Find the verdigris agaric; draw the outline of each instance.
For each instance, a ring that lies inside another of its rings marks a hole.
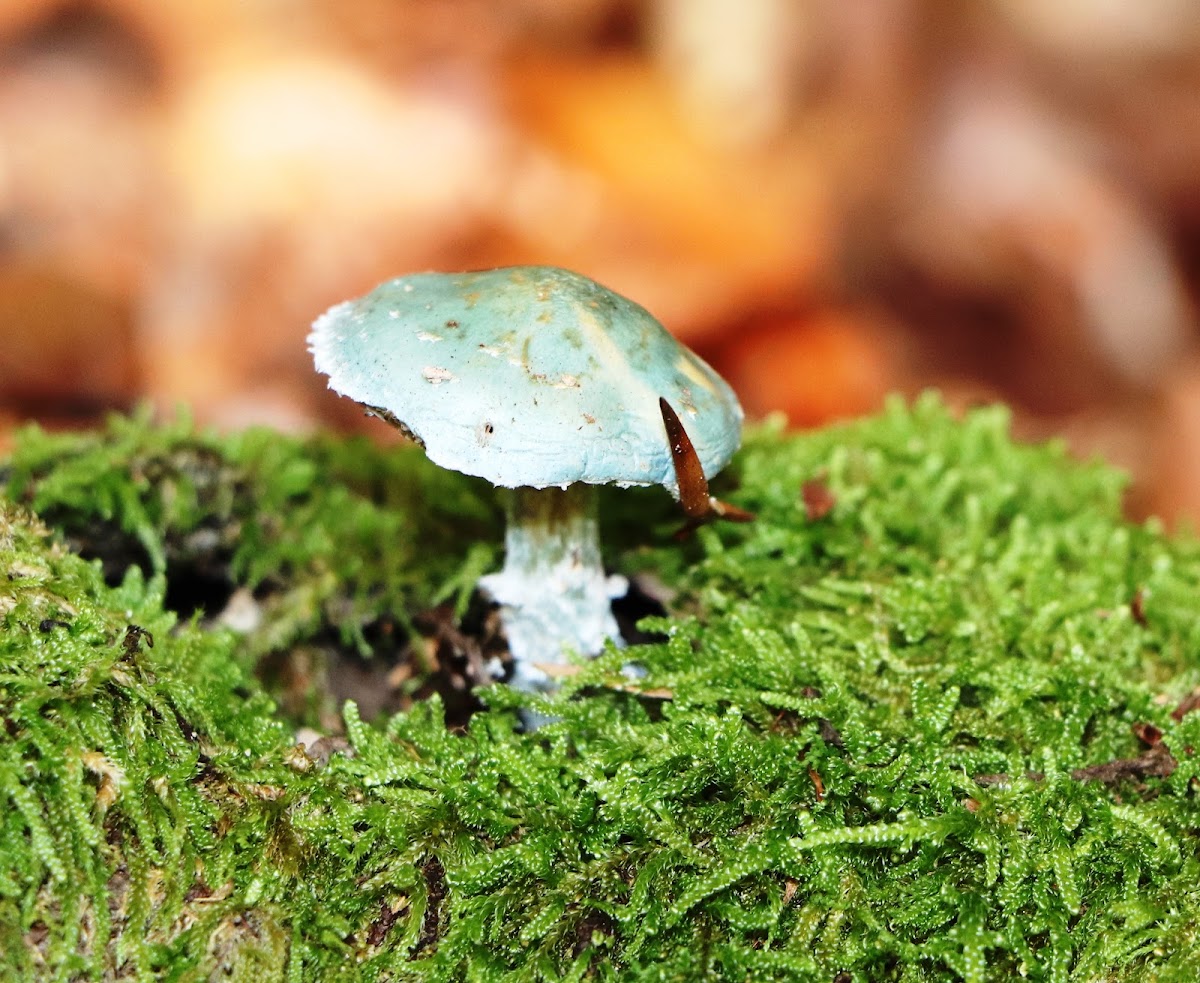
[[[593,656],[619,634],[610,603],[628,589],[624,578],[604,574],[598,536],[595,485],[662,485],[678,499],[679,488],[659,401],[664,398],[681,416],[704,473],[711,475],[725,466],[739,445],[743,412],[732,390],[703,360],[677,342],[644,308],[579,274],[558,268],[531,266],[466,273],[425,273],[390,279],[366,295],[334,306],[315,322],[308,342],[318,371],[328,374],[330,388],[361,403],[421,444],[433,463],[509,488],[504,569],[481,578],[480,587],[497,602],[514,663],[513,686],[528,690],[550,690],[552,681],[538,666],[562,663],[570,651]]]

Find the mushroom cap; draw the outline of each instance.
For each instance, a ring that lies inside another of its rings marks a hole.
[[[442,467],[485,478],[498,486],[562,487],[574,483],[663,486],[679,494],[658,400],[664,396],[678,412],[708,476],[724,468],[740,443],[742,410],[733,391],[704,361],[678,342],[645,309],[581,275],[555,267],[526,266],[467,273],[425,273],[391,279],[362,297],[338,304],[317,319],[308,340],[317,370],[328,375],[330,388],[369,407],[423,444],[430,459]]]

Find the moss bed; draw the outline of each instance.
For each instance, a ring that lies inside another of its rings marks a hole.
[[[582,665],[552,702],[478,684],[504,648],[472,583],[499,558],[502,513],[489,486],[432,468],[417,451],[325,436],[300,441],[261,430],[224,438],[143,416],[113,419],[101,433],[52,435],[28,428],[0,472],[0,960],[6,979],[351,980],[1190,980],[1200,975],[1200,709],[1200,546],[1121,519],[1122,476],[1103,465],[1071,462],[1061,447],[1014,444],[1003,409],[983,409],[958,420],[930,396],[859,423],[798,436],[759,426],[714,491],[759,516],[753,524],[709,526],[676,541],[681,518],[663,492],[607,490],[603,503],[607,563],[639,585],[622,617],[641,620],[637,646]],[[558,719],[530,735],[518,727],[523,704]],[[306,750],[296,744],[302,725],[325,735]]]

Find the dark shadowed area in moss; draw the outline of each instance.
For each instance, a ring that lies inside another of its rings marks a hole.
[[[480,680],[480,660],[503,654],[481,604],[472,597],[473,582],[496,559],[502,516],[487,483],[449,475],[412,453],[382,454],[363,438],[320,437],[301,442],[262,429],[224,438],[196,431],[186,417],[161,427],[144,414],[134,418],[114,417],[102,433],[54,435],[28,430],[7,468],[9,495],[36,510],[83,557],[100,561],[108,584],[118,584],[135,565],[147,577],[161,573],[166,583],[165,605],[182,618],[199,617],[207,627],[230,626],[242,636],[239,649],[296,723],[339,726],[342,699],[355,696],[378,712],[393,711],[438,690],[464,721],[478,706],[469,689]],[[467,630],[447,638],[446,624]]]
[[[1012,443],[1004,410],[987,408],[957,420],[932,396],[855,424],[799,436],[759,426],[714,492],[759,515],[750,526],[706,526],[681,543],[672,502],[643,491],[604,491],[605,559],[665,612],[640,622],[651,642],[580,665],[553,701],[492,686],[465,728],[430,680],[466,641],[486,637],[486,614],[471,610],[474,579],[496,564],[501,529],[490,489],[427,465],[421,455],[324,437],[302,442],[260,432],[225,438],[123,417],[96,435],[24,434],[6,471],[9,495],[50,517],[65,544],[103,522],[147,557],[120,578],[47,539],[27,513],[6,505],[0,548],[10,573],[0,593],[0,696],[7,733],[1,747],[0,946],[22,972],[66,979],[131,976],[320,979],[1188,980],[1200,977],[1199,624],[1200,553],[1195,541],[1121,519],[1122,476],[1103,466],[1070,461],[1061,447]],[[247,591],[258,621],[203,616],[178,623],[165,606],[176,550],[197,530],[229,530],[229,607]],[[369,714],[326,693],[330,648],[397,666],[404,712]],[[217,457],[229,479],[205,486],[179,462],[194,445]],[[558,719],[533,735],[520,733],[516,710],[527,705]],[[293,745],[296,723],[316,724],[326,738],[306,754]],[[297,666],[284,683],[263,665]]]

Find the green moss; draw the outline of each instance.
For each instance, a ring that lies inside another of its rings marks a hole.
[[[207,636],[187,625],[173,631],[174,616],[162,610],[163,578],[146,583],[136,567],[116,589],[103,585],[99,569],[47,541],[44,528],[12,505],[0,500],[0,615],[0,710],[5,728],[0,753],[0,939],[6,968],[20,971],[16,978],[88,976],[107,960],[144,972],[163,961],[171,922],[193,909],[208,887],[244,882],[248,875],[242,848],[222,830],[237,826],[241,847],[261,849],[281,817],[271,815],[265,784],[285,770],[279,752],[288,745],[285,728],[272,719],[272,707],[234,662],[231,636]]]
[[[345,707],[346,750],[315,760],[301,753],[250,671],[256,663],[334,630],[355,647],[369,647],[372,623],[387,613],[402,624],[440,597],[466,605],[474,571],[494,561],[500,535],[488,489],[429,467],[416,452],[255,433],[224,439],[124,418],[93,436],[23,435],[8,472],[10,496],[35,508],[67,538],[107,559],[90,563],[49,542],[31,516],[8,504],[1,514],[0,640],[0,956],[26,977],[307,980],[445,979],[1192,980],[1200,977],[1200,713],[1172,713],[1200,684],[1200,547],[1120,519],[1121,477],[1103,466],[1072,463],[1060,448],[1014,445],[1003,410],[982,410],[958,422],[932,397],[857,424],[796,437],[766,426],[751,433],[720,494],[759,514],[751,526],[710,526],[678,544],[669,503],[653,492],[607,492],[603,505],[612,565],[659,581],[669,614],[644,624],[664,639],[588,663],[552,702],[494,687],[466,730],[447,728],[438,697],[374,724]],[[201,530],[227,550],[230,586],[256,585],[264,622],[246,637],[162,610]],[[817,480],[833,495],[830,514],[808,518],[800,488]],[[559,719],[530,736],[518,732],[516,708],[527,704]],[[633,680],[621,667],[634,657],[646,676]]]
[[[104,430],[93,434],[48,434],[33,426],[22,433],[6,470],[8,495],[37,512],[85,556],[102,558],[106,580],[117,583],[131,565],[166,577],[168,605],[186,617],[196,611],[218,615],[236,586],[254,592],[261,617],[237,645],[245,666],[267,666],[275,679],[299,678],[301,687],[321,679],[310,668],[330,645],[369,655],[372,631],[397,618],[410,631],[409,614],[449,600],[461,618],[476,578],[497,563],[503,518],[489,485],[440,470],[415,453],[381,453],[365,440],[325,436],[302,442],[261,428],[225,438],[195,430],[186,417],[158,427],[145,412],[131,418],[113,417]],[[306,707],[288,706],[314,722],[328,721],[330,708],[317,692]]]

